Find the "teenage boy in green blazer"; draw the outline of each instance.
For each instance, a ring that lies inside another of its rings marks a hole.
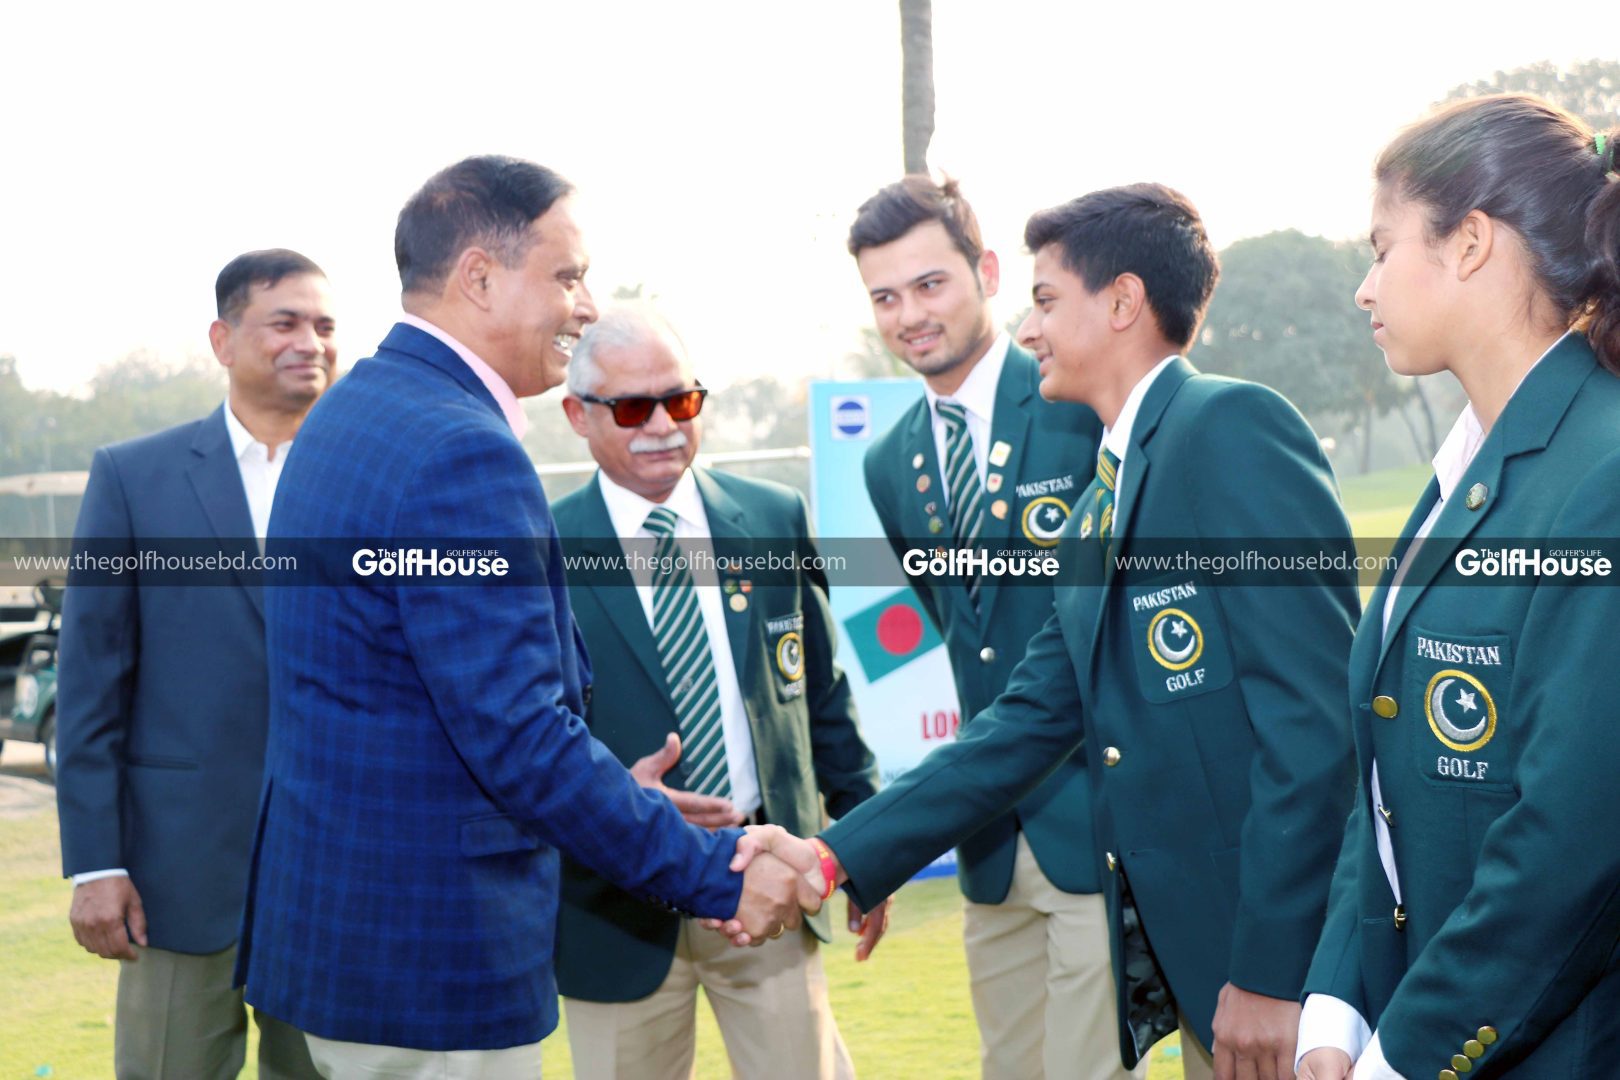
[[[1186,198],[1158,184],[1102,190],[1032,217],[1025,234],[1035,258],[1034,309],[1018,333],[1039,359],[1043,397],[1089,403],[1106,424],[1096,477],[1072,515],[1054,615],[1033,641],[1004,693],[945,747],[821,835],[831,871],[862,904],[887,896],[923,863],[1017,801],[1082,743],[1087,749],[1121,1005],[1120,1052],[1128,1063],[1180,1020],[1187,1076],[1285,1078],[1292,1070],[1300,992],[1318,935],[1351,796],[1351,739],[1343,708],[1357,592],[1350,565],[1262,583],[1225,584],[1196,557],[1263,545],[1269,536],[1333,553],[1353,551],[1331,472],[1309,427],[1286,401],[1261,386],[1198,374],[1184,358],[1219,272],[1202,223]],[[1160,569],[1134,569],[1123,559],[1164,553],[1168,544],[1183,550]],[[773,846],[806,870],[816,861],[779,832]]]
[[[1052,550],[1079,495],[1089,483],[1101,426],[1090,407],[1041,398],[1036,360],[995,328],[991,302],[999,287],[999,257],[984,247],[976,217],[955,183],[913,174],[883,188],[862,205],[850,230],[849,247],[871,298],[877,327],[890,351],[923,376],[925,395],[870,447],[864,462],[868,493],[895,554],[959,541],[957,524],[971,530],[977,547],[1039,555]],[[1018,804],[987,823],[958,846],[958,877],[965,899],[964,940],[981,1043],[981,1069],[987,1080],[1041,1076],[1110,1080],[1127,1075],[1111,1053],[1117,1030],[1099,852],[1092,840],[1090,787],[1083,753],[1075,754]],[[1053,607],[1051,578],[1000,581],[989,577],[979,581],[918,579],[913,590],[948,648],[962,716],[968,720],[994,700]]]

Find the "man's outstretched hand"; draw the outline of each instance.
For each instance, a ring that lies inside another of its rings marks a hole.
[[[778,826],[750,826],[739,840],[730,869],[744,873],[743,894],[736,914],[723,924],[717,920],[702,920],[705,927],[722,930],[737,945],[756,945],[781,936],[784,931],[801,927],[803,913],[816,914],[821,908],[824,889],[819,860],[811,848],[813,871],[805,873],[802,854],[794,845],[809,845],[790,836]]]
[[[740,825],[745,818],[730,800],[669,788],[662,782],[662,778],[679,762],[682,750],[679,734],[670,731],[662,748],[638,761],[630,767],[630,773],[642,787],[660,792],[671,801],[689,823],[705,828],[712,829]]]

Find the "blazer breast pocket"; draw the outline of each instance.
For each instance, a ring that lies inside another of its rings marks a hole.
[[[1508,635],[1464,635],[1424,629],[1413,624],[1402,637],[1403,697],[1421,708],[1422,722],[1411,725],[1417,768],[1429,783],[1491,791],[1512,791],[1518,747],[1517,726],[1509,698],[1513,671],[1511,639]]]
[[[1125,590],[1130,636],[1128,648],[1135,660],[1141,695],[1150,703],[1162,705],[1194,697],[1226,687],[1234,677],[1230,648],[1217,604],[1205,584],[1189,577],[1181,579],[1163,579],[1149,584],[1128,586]]]
[[[764,621],[768,662],[778,700],[784,702],[802,698],[805,693],[805,665],[804,618],[802,612],[796,611],[785,615],[769,618]]]

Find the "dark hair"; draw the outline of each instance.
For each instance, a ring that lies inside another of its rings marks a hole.
[[[324,271],[314,262],[300,253],[287,249],[268,249],[248,252],[234,258],[220,271],[215,284],[217,317],[236,325],[248,304],[252,287],[272,288],[288,276],[310,274],[325,277]]]
[[[1149,306],[1165,339],[1183,349],[1190,345],[1219,277],[1219,265],[1197,210],[1185,196],[1161,184],[1141,183],[1097,191],[1032,215],[1025,228],[1025,244],[1033,254],[1052,243],[1061,246],[1063,267],[1080,278],[1088,291],[1095,293],[1125,273],[1133,273],[1143,281]]]
[[[1620,184],[1612,177],[1617,130],[1599,138],[1577,117],[1537,97],[1508,93],[1456,102],[1401,133],[1379,156],[1373,175],[1382,189],[1422,204],[1427,211],[1426,230],[1431,241],[1448,237],[1473,209],[1512,229],[1524,244],[1536,282],[1571,327],[1585,320],[1587,333],[1603,365],[1620,374]]]
[[[911,174],[883,188],[860,206],[848,237],[848,252],[857,256],[865,249],[893,242],[923,223],[933,221],[942,224],[956,249],[976,268],[984,249],[978,222],[970,205],[961,194],[957,182],[947,176],[940,184],[926,175]]]
[[[466,158],[431,177],[400,211],[395,236],[395,255],[404,293],[440,289],[458,256],[471,245],[484,246],[506,266],[516,266],[528,248],[530,224],[574,188],[557,173],[538,164],[506,156],[488,155]]]

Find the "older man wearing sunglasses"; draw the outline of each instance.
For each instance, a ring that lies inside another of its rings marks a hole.
[[[848,683],[834,660],[834,632],[821,571],[755,569],[751,557],[813,554],[804,500],[781,485],[693,467],[706,391],[692,376],[683,345],[668,324],[644,307],[607,312],[581,339],[570,364],[564,409],[600,468],[594,479],[554,505],[559,532],[572,547],[614,569],[569,572],[575,615],[600,671],[585,722],[645,786],[663,789],[690,822],[709,828],[771,821],[799,834],[821,821],[819,794],[836,817],[876,792],[876,764],[861,736]],[[817,944],[830,939],[826,915],[759,949],[738,949],[669,910],[638,900],[575,863],[564,861],[556,969],[566,1004],[575,1075],[583,1080],[685,1078],[693,1074],[696,991],[702,985],[718,1019],[734,1075],[830,1078],[854,1076],[831,1015]],[[886,911],[850,912],[851,925],[865,932],[856,955],[868,955],[886,925]]]

